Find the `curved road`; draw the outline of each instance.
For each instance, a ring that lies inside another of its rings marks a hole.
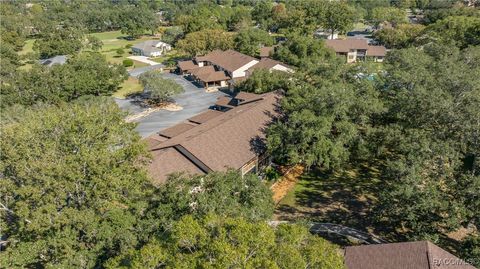
[[[387,241],[382,239],[377,236],[348,227],[336,224],[328,223],[324,223],[312,222],[308,224],[310,225],[309,231],[314,234],[324,233],[337,234],[342,236],[349,237],[353,238],[365,244],[375,244],[388,243]],[[288,221],[270,221],[269,225],[275,226],[284,223],[291,223]]]

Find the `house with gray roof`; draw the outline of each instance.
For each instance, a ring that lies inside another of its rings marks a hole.
[[[157,57],[162,55],[166,52],[171,50],[172,49],[171,45],[161,41],[157,40],[148,40],[143,42],[135,44],[131,48],[134,55],[139,55],[149,57]]]

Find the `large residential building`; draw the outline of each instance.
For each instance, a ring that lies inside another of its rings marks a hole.
[[[132,51],[133,54],[142,56],[153,57],[157,57],[162,55],[166,52],[171,50],[172,49],[171,45],[168,44],[164,42],[157,40],[148,40],[134,45],[131,47]]]
[[[375,62],[382,62],[386,54],[386,48],[383,46],[377,46],[369,45],[367,39],[359,39],[351,38],[353,39],[348,39],[340,40],[342,39],[325,40],[326,46],[332,49],[339,55],[345,56],[347,62],[350,63],[361,61],[371,60]]]
[[[276,109],[280,95],[276,93],[269,93],[261,95],[241,92],[232,98],[220,97],[216,105],[218,110],[210,109],[183,122],[161,131],[157,134],[151,136],[146,139],[153,157],[148,169],[151,176],[157,184],[165,181],[170,173],[183,172],[193,174],[204,174],[214,171],[224,171],[230,168],[239,170],[242,175],[256,171],[270,161],[265,155],[264,138],[264,131],[267,126],[277,115]]]
[[[475,267],[469,264],[430,242],[426,241],[420,241],[416,242],[408,242],[384,244],[368,245],[346,247],[345,252],[345,264],[348,269],[428,269],[475,269]]]
[[[270,70],[275,70],[289,72],[293,72],[292,68],[287,65],[269,58],[265,57],[260,60],[233,50],[229,50],[223,51],[219,50],[215,50],[203,56],[198,56],[191,60],[178,62],[178,69],[181,74],[188,75],[207,89],[212,88],[217,88],[226,87],[235,83],[243,80],[249,76],[255,68],[264,68]]]

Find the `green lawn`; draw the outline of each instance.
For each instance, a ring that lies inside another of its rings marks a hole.
[[[119,48],[123,48],[127,51],[130,49],[125,49],[125,46],[129,44],[133,45],[134,44],[147,40],[154,39],[154,37],[150,36],[144,36],[138,39],[131,40],[127,39],[127,36],[123,34],[119,31],[111,31],[109,32],[93,33],[92,36],[94,36],[98,38],[102,41],[103,45],[101,50],[102,52],[107,51],[115,50]]]
[[[28,53],[33,52],[33,44],[35,40],[33,39],[29,39],[25,41],[25,44],[22,50],[17,53],[20,55],[24,55]]]
[[[314,170],[307,172],[303,175],[295,186],[279,203],[276,210],[276,218],[282,220],[292,220],[305,219],[313,221],[334,223],[343,225],[380,234],[390,234],[390,231],[386,231],[383,227],[376,227],[375,221],[370,218],[372,209],[375,205],[377,201],[376,194],[381,187],[380,173],[376,164],[361,163],[350,167],[351,168],[331,172],[322,170]]]
[[[138,39],[130,40],[124,35],[119,31],[112,31],[108,32],[94,33],[90,35],[97,37],[104,43],[100,52],[106,56],[107,61],[117,64],[121,64],[127,57],[131,55],[131,49],[125,46],[130,45],[155,38],[151,36],[144,36]],[[135,67],[147,66],[147,64],[135,62]],[[125,52],[119,56],[116,51],[120,48]]]
[[[112,95],[114,97],[123,99],[130,94],[135,93],[141,92],[143,89],[142,85],[139,83],[138,79],[131,77],[128,78],[128,79],[123,82],[120,86],[119,90]]]

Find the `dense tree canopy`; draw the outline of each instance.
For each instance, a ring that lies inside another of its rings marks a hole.
[[[426,29],[426,33],[431,38],[426,40],[430,41],[439,42],[443,43],[450,44],[463,48],[470,46],[476,46],[480,45],[480,17],[453,16],[438,21],[430,25]]]
[[[162,41],[172,45],[175,45],[178,40],[182,38],[183,38],[184,34],[183,29],[182,31],[181,27],[175,26],[174,27],[170,27],[163,32],[162,37]]]
[[[403,9],[392,7],[377,7],[379,8],[375,8],[372,12],[372,19],[375,25],[378,27],[378,25],[382,23],[387,22],[395,26],[402,23],[406,23],[407,22],[407,18],[406,11]]]
[[[235,44],[235,49],[240,52],[252,56],[257,57],[259,56],[260,48],[264,46],[270,46],[274,44],[274,39],[266,31],[256,28],[248,28],[241,31],[236,35],[234,40]]]
[[[9,85],[2,85],[1,96],[2,94],[2,106],[6,106],[16,104],[31,105],[39,101],[47,103],[58,103],[64,101],[70,101],[86,95],[93,95],[97,96],[110,95],[116,91],[121,82],[125,80],[127,74],[123,66],[110,64],[106,61],[104,56],[98,53],[86,52],[77,55],[69,59],[66,64],[60,65],[56,64],[49,68],[44,66],[36,65],[29,71],[19,71],[14,77]]]
[[[192,56],[202,55],[207,53],[216,49],[226,50],[234,47],[234,35],[230,33],[219,30],[203,30],[201,31],[195,32],[187,34],[184,39],[179,40],[177,43],[177,48],[182,51]]]
[[[240,218],[228,218],[212,216],[199,220],[187,215],[175,222],[169,231],[160,238],[153,240],[138,250],[134,250],[110,260],[106,264],[106,268],[155,268],[160,267],[185,268],[305,268],[340,269],[344,268],[343,260],[337,248],[323,239],[310,234],[307,229],[301,226],[284,224],[274,229],[263,222],[250,222]]]
[[[156,215],[152,219],[164,220],[167,224],[170,220],[175,220],[182,216],[190,214],[196,218],[201,218],[211,214],[215,214],[219,216],[242,217],[251,220],[267,220],[273,215],[273,203],[270,190],[254,175],[250,175],[242,177],[237,171],[232,170],[225,173],[211,173],[205,176],[172,175],[162,187],[158,191],[155,195],[155,200],[152,205],[152,214]]]
[[[145,205],[139,198],[144,196],[148,182],[145,174],[140,166],[140,157],[147,156],[139,135],[134,131],[135,124],[123,122],[124,115],[112,100],[99,99],[56,106],[40,106],[22,111],[9,109],[2,119],[2,129],[0,142],[1,158],[0,166],[2,177],[0,183],[1,223],[2,235],[7,237],[8,249],[0,255],[0,263],[8,268],[33,267],[91,268],[101,263],[102,257],[114,254],[137,243],[137,235],[134,228]]]
[[[264,69],[258,69],[253,72],[248,78],[239,84],[236,88],[240,91],[251,92],[259,94],[270,92],[278,90],[287,89],[289,82],[290,74],[286,73],[282,71],[271,71]]]
[[[361,139],[361,135],[370,124],[369,119],[371,115],[382,111],[382,105],[371,83],[365,80],[360,80],[351,84],[326,82],[314,86],[308,83],[298,82],[288,88],[286,95],[282,101],[282,111],[286,116],[280,121],[271,125],[267,133],[267,139],[269,150],[279,161],[289,163],[302,163],[309,166],[337,167],[347,161],[352,149]]]
[[[148,9],[145,5],[140,5],[138,6],[125,7],[120,14],[120,18],[119,25],[121,29],[122,33],[126,34],[132,37],[136,38],[142,35],[147,31],[151,31],[153,32],[158,24],[154,15],[152,11]]]
[[[478,213],[480,209],[477,200],[479,181],[479,153],[480,145],[478,140],[480,127],[478,120],[480,116],[480,82],[478,76],[480,59],[478,48],[469,49],[461,52],[450,47],[451,54],[444,55],[446,46],[431,46],[422,51],[414,48],[396,52],[388,58],[387,66],[388,74],[386,78],[387,92],[386,98],[390,104],[389,111],[385,115],[385,126],[379,128],[376,137],[382,137],[383,141],[376,141],[377,145],[389,151],[384,153],[389,163],[386,171],[390,179],[388,187],[382,195],[383,212],[391,222],[408,230],[412,237],[424,237],[433,236],[442,231],[454,229],[471,221],[478,225]],[[406,203],[409,199],[416,199],[416,204]]]
[[[309,37],[297,35],[289,36],[288,40],[275,49],[274,58],[278,60],[294,66],[305,69],[310,69],[314,66],[322,62],[336,57],[334,52],[330,49],[326,48],[322,40],[316,39]]]
[[[321,25],[327,29],[333,34],[335,32],[340,32],[344,33],[352,28],[353,28],[353,23],[355,19],[355,10],[349,5],[343,2],[339,1],[328,1],[325,8],[325,12],[321,21]]]
[[[85,35],[83,30],[73,25],[57,26],[52,25],[53,29],[44,30],[40,36],[36,39],[33,48],[34,50],[39,52],[41,58],[47,58],[52,57],[58,55],[71,55],[78,52],[84,47],[88,46],[88,39]],[[97,49],[101,46],[96,39],[90,39],[93,43],[95,48]]]
[[[423,33],[425,26],[418,24],[401,24],[394,28],[386,28],[376,31],[374,34],[375,39],[388,48],[401,48],[408,47],[414,44],[417,38],[419,38]]]

